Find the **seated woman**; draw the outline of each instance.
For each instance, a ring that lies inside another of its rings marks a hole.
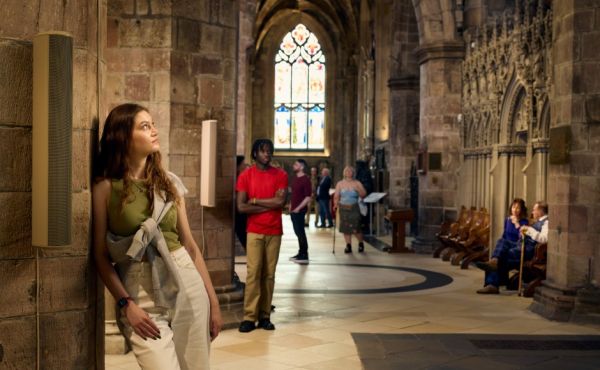
[[[498,294],[500,284],[506,282],[508,278],[508,272],[512,269],[519,266],[520,258],[520,243],[521,237],[520,230],[522,226],[528,225],[527,210],[524,200],[519,198],[515,198],[512,203],[510,209],[510,216],[505,220],[504,229],[502,236],[497,242],[489,262],[477,262],[476,266],[480,268],[486,272],[485,283],[484,288],[478,290],[477,293],[482,294]]]

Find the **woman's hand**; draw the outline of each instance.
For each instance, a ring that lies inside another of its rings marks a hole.
[[[154,322],[150,317],[147,312],[142,309],[134,302],[130,301],[126,307],[124,308],[127,319],[136,334],[138,334],[141,338],[145,340],[149,338],[155,339],[160,338],[160,331]]]
[[[219,334],[223,325],[223,321],[221,315],[220,309],[211,309],[210,326],[210,330],[209,328],[211,340],[212,342]]]
[[[518,220],[517,216],[513,215],[511,215],[510,218],[511,222],[517,226],[519,226]]]

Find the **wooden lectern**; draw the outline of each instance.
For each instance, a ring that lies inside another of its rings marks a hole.
[[[405,223],[412,221],[414,217],[414,213],[412,209],[400,209],[398,210],[389,210],[385,218],[393,224],[393,237],[392,241],[393,247],[387,252],[392,253],[413,253],[414,251],[405,247]]]

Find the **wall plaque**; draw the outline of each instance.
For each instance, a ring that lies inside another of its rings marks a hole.
[[[550,151],[549,156],[549,160],[550,164],[557,164],[555,165],[567,164],[569,161],[569,156],[571,140],[571,131],[570,126],[561,126],[561,127],[550,128],[550,134],[549,147]]]

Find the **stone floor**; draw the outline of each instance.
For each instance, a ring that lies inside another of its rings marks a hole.
[[[344,242],[341,234],[335,235],[335,255],[332,251],[334,237],[332,229],[317,229],[312,226],[308,229],[310,265],[298,265],[287,260],[297,252],[297,242],[288,218],[284,217],[284,234],[276,278],[276,288],[273,303],[277,307],[271,318],[278,328],[273,332],[258,330],[244,334],[235,329],[223,331],[213,343],[211,351],[212,370],[243,369],[339,369],[346,370],[370,368],[374,357],[357,348],[356,338],[369,338],[358,334],[363,333],[384,337],[388,334],[401,334],[424,339],[423,334],[451,334],[474,335],[481,334],[526,335],[544,339],[557,335],[600,335],[600,327],[579,325],[549,321],[526,310],[532,299],[517,296],[514,292],[503,292],[496,296],[482,296],[474,293],[482,284],[483,274],[476,269],[463,270],[428,255],[399,254],[391,255],[367,245],[365,252],[359,255],[355,241],[353,254],[343,254]],[[138,369],[133,354],[123,355],[106,355],[106,370]],[[236,269],[242,281],[246,280],[244,258],[239,256],[236,260]],[[478,367],[466,361],[465,369]],[[418,366],[402,368],[430,368],[422,363]],[[433,351],[431,357],[445,354]]]

